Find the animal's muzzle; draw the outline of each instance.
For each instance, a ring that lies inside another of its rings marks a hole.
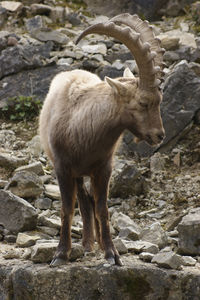
[[[165,133],[163,131],[156,134],[157,135],[153,135],[147,134],[145,137],[145,141],[149,144],[153,146],[153,145],[157,145],[161,143],[165,137]]]

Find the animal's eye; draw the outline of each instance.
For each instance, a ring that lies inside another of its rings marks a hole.
[[[148,107],[148,103],[144,102],[142,102],[140,101],[139,103],[142,108],[147,108]]]

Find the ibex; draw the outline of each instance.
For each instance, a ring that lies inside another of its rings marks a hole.
[[[159,89],[159,85],[163,67],[163,50],[160,46],[159,40],[155,37],[152,29],[148,22],[140,20],[137,15],[121,14],[104,23],[100,23],[89,27],[79,36],[77,43],[88,34],[94,33],[107,35],[119,40],[126,45],[134,57],[138,66],[139,78],[135,78],[129,69],[126,69],[122,78],[113,79],[106,77],[105,81],[101,81],[98,76],[82,70],[76,70],[59,73],[53,80],[43,106],[40,117],[40,136],[44,149],[51,160],[54,166],[61,193],[62,202],[61,217],[62,223],[60,235],[60,241],[53,259],[50,265],[55,266],[65,263],[69,257],[71,246],[71,237],[70,233],[76,197],[77,193],[83,224],[83,244],[85,251],[92,251],[94,242],[94,227],[96,234],[96,239],[105,253],[105,257],[110,264],[122,265],[118,252],[112,241],[109,226],[109,220],[107,204],[107,199],[112,166],[112,160],[119,138],[126,128],[136,137],[137,142],[143,140],[152,145],[160,144],[164,137],[164,132],[160,112],[160,103],[162,99],[162,95]],[[84,176],[89,176],[91,180],[92,196],[86,191],[83,180]]]

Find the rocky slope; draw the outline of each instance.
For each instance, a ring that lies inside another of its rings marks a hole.
[[[127,65],[136,74],[135,62],[125,47],[116,41],[96,35],[84,40],[78,47],[74,44],[76,37],[86,26],[108,18],[104,16],[91,17],[82,7],[75,10],[62,2],[56,5],[52,2],[27,5],[26,1],[18,3],[2,1],[0,8],[1,19],[0,46],[0,106],[1,110],[0,131],[0,293],[0,299],[136,299],[199,299],[200,267],[200,251],[199,232],[200,228],[199,183],[200,144],[199,140],[200,122],[199,110],[200,106],[200,36],[198,31],[199,21],[195,16],[200,6],[198,2],[193,4],[189,15],[164,20],[153,24],[156,33],[160,38],[165,49],[165,80],[162,87],[164,96],[161,108],[166,134],[166,138],[159,149],[153,149],[144,143],[134,145],[132,136],[127,132],[116,155],[108,203],[113,240],[122,257],[125,266],[121,268],[108,266],[97,246],[94,252],[85,257],[81,245],[82,223],[77,206],[72,228],[73,248],[69,265],[51,270],[48,265],[58,244],[60,225],[60,195],[55,175],[45,155],[42,151],[37,133],[37,117],[29,120],[40,107],[38,99],[43,100],[47,92],[50,80],[58,71],[82,68],[96,73],[102,78],[106,75],[112,77],[120,76]]]

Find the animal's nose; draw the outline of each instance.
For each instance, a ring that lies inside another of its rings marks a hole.
[[[162,130],[162,132],[160,132],[157,134],[157,138],[161,141],[165,138],[165,134]]]

